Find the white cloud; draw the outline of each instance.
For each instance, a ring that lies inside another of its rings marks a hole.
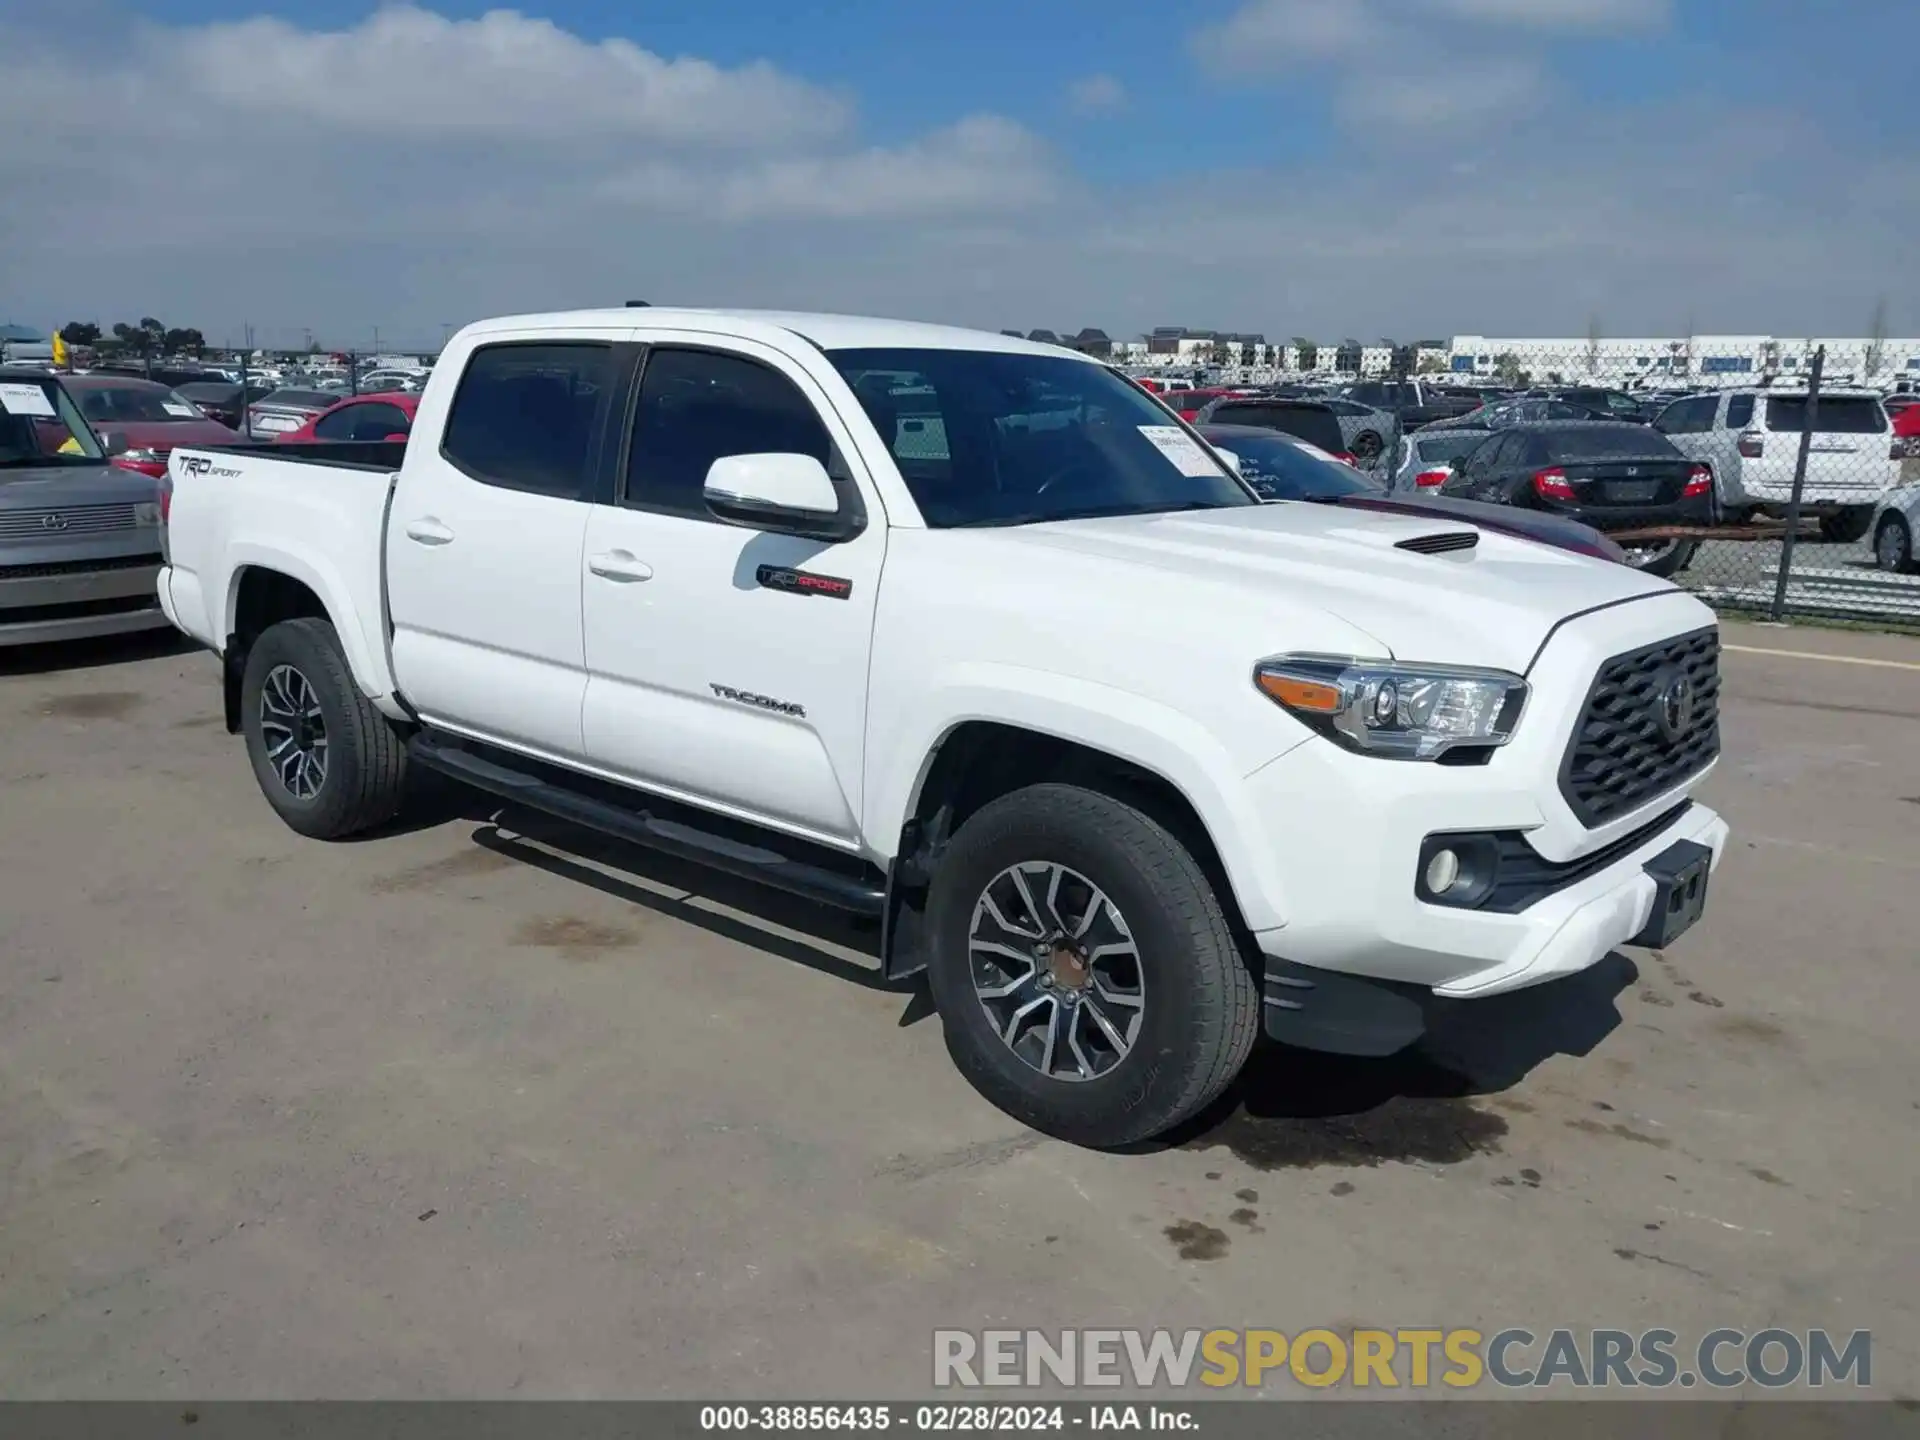
[[[1190,41],[1194,54],[1207,67],[1224,74],[1255,72],[1293,63],[1343,57],[1379,42],[1384,31],[1368,0],[1250,0],[1224,21],[1201,27]]]
[[[1655,28],[1665,24],[1671,17],[1671,0],[1429,0],[1437,9],[1462,19],[1538,29],[1600,32]]]
[[[1542,120],[1553,55],[1536,31],[1444,20],[1427,0],[1348,0],[1345,20],[1323,5],[1304,36],[1321,53],[1289,87],[1289,105],[1332,104],[1342,127],[1299,161],[1092,183],[1076,178],[1038,137],[1006,117],[977,114],[920,134],[863,129],[835,74],[802,79],[770,65],[723,66],[590,42],[521,16],[452,22],[418,10],[390,12],[351,27],[74,25],[46,6],[0,19],[0,303],[21,320],[162,318],[232,339],[251,321],[266,344],[298,343],[307,325],[326,343],[437,343],[446,321],[622,300],[834,309],[999,326],[1102,327],[1117,336],[1169,321],[1282,334],[1580,333],[1597,312],[1608,335],[1680,328],[1825,333],[1863,328],[1879,293],[1893,298],[1895,329],[1920,329],[1904,287],[1920,206],[1913,166],[1857,128],[1834,140],[1812,114],[1567,103]],[[245,33],[271,83],[215,63]],[[404,51],[414,78],[395,83],[368,36]],[[413,50],[396,23],[443,42]]]
[[[1093,74],[1077,80],[1068,87],[1067,96],[1070,105],[1077,113],[1088,115],[1112,113],[1123,108],[1127,98],[1125,88],[1119,80],[1109,74]]]
[[[851,107],[842,95],[788,76],[763,62],[728,70],[701,59],[666,59],[622,38],[592,44],[548,22],[501,9],[471,20],[453,20],[407,4],[379,10],[351,29],[310,31],[275,17],[149,33],[143,71],[162,80],[176,104],[199,102],[249,116],[298,121],[347,132],[563,141],[589,136],[763,145],[803,143],[836,137],[850,125]]]

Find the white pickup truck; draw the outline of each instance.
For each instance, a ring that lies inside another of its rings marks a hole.
[[[1690,794],[1718,756],[1718,637],[1712,613],[1664,580],[1454,521],[1257,500],[1227,456],[1106,365],[1048,346],[959,329],[831,316],[627,308],[486,321],[459,332],[434,370],[405,445],[174,451],[163,606],[176,625],[224,657],[226,709],[270,804],[301,834],[332,839],[379,825],[399,808],[408,765],[423,765],[525,806],[880,919],[885,975],[926,974],[954,1060],[983,1094],[1032,1126],[1089,1145],[1122,1145],[1165,1131],[1222,1093],[1261,1031],[1289,1043],[1360,1055],[1388,1055],[1418,1040],[1441,1009],[1582,970],[1621,944],[1665,945],[1696,919],[1728,829]]]

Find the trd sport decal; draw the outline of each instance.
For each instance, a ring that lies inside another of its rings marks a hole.
[[[770,565],[761,565],[756,572],[757,583],[762,587],[801,595],[817,595],[843,600],[850,597],[854,583],[848,579]]]

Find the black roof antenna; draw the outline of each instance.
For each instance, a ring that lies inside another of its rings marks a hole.
[[[626,308],[650,308],[650,302],[643,300],[628,300],[624,303]]]

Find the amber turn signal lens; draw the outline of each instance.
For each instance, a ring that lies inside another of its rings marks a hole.
[[[1271,672],[1261,672],[1257,679],[1258,686],[1272,698],[1290,709],[1315,713],[1334,714],[1340,711],[1342,705],[1341,690],[1335,686]]]

